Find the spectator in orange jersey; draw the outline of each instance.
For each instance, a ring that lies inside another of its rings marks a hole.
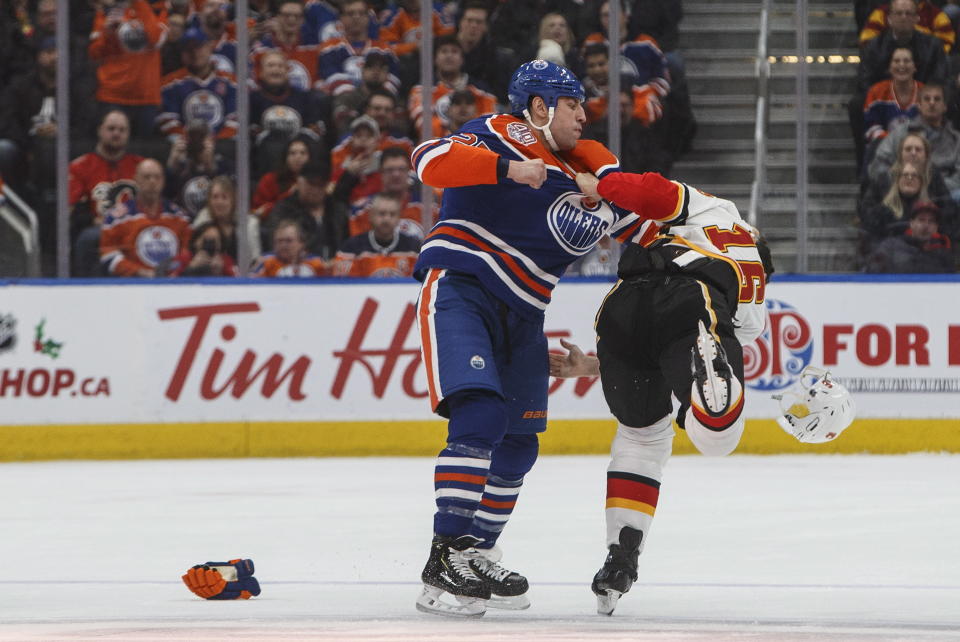
[[[304,19],[304,7],[301,2],[285,1],[280,4],[277,16],[273,19],[271,32],[264,35],[256,45],[252,54],[255,76],[259,76],[263,56],[267,51],[276,50],[280,51],[286,56],[290,86],[306,91],[319,88],[322,79],[319,75],[319,44],[315,38],[305,38],[303,29]]]
[[[395,278],[411,276],[413,267],[416,261],[421,243],[419,239],[401,233],[398,228],[401,215],[402,204],[400,200],[384,193],[373,196],[367,211],[371,227],[368,232],[350,237],[342,245],[335,258],[333,272],[335,276]]]
[[[434,86],[432,95],[433,109],[433,136],[443,136],[448,129],[449,121],[447,110],[449,106],[450,94],[457,90],[466,89],[475,95],[477,102],[477,110],[479,115],[491,113],[496,110],[496,98],[486,90],[485,86],[477,86],[474,82],[463,70],[463,49],[454,35],[435,39],[435,65],[437,82]],[[420,131],[422,120],[422,92],[421,85],[417,85],[410,92],[408,103],[408,111],[416,129]]]
[[[234,261],[225,249],[223,232],[216,223],[208,222],[194,228],[189,243],[174,260],[171,276],[199,277],[212,276],[234,277],[239,276],[239,272]]]
[[[68,202],[71,212],[71,236],[74,240],[74,253],[73,276],[94,277],[98,272],[100,236],[100,227],[106,214],[115,206],[135,198],[137,186],[134,179],[137,166],[144,160],[141,156],[127,152],[130,130],[129,119],[123,111],[116,110],[105,113],[97,130],[98,141],[94,150],[75,159],[70,163],[68,182]]]
[[[114,208],[107,216],[102,228],[100,249],[101,261],[105,273],[115,276],[134,276],[143,277],[166,276],[172,267],[172,261],[189,242],[191,234],[189,218],[174,204],[162,198],[164,183],[164,170],[160,163],[152,159],[146,159],[139,164],[136,171],[137,197]]]
[[[151,135],[161,101],[161,48],[165,39],[166,29],[163,18],[156,15],[146,0],[121,1],[114,3],[102,3],[97,9],[87,55],[92,61],[99,64],[97,71],[98,87],[96,97],[104,109],[122,109],[130,119],[133,134],[139,138]]]
[[[382,189],[379,195],[390,197],[400,202],[401,206],[398,228],[401,233],[422,240],[425,235],[423,224],[423,206],[419,186],[412,178],[410,156],[403,148],[393,147],[383,151],[380,158],[380,172],[382,180]],[[349,223],[350,236],[367,233],[371,228],[368,212],[373,196],[360,202],[351,208],[351,217]],[[436,222],[438,213],[437,204],[440,200],[438,193],[434,203],[433,215],[427,223],[428,228]]]
[[[390,16],[385,20],[380,29],[380,39],[387,43],[398,57],[406,56],[418,52],[422,35],[420,9],[420,0],[399,0],[398,5]],[[440,13],[434,8],[432,18],[432,28],[435,36],[453,35],[454,30],[452,25],[445,24]]]
[[[908,121],[920,114],[919,102],[920,88],[924,85],[915,79],[916,67],[913,61],[912,51],[907,47],[898,47],[892,51],[889,63],[890,78],[874,84],[868,92],[864,105],[865,136],[867,148],[864,164],[868,166],[878,143],[895,126],[902,122]]]
[[[316,155],[316,149],[303,136],[289,140],[282,153],[278,168],[263,175],[257,185],[252,201],[254,212],[262,219],[267,218],[276,203],[291,194],[302,167]]]
[[[322,258],[307,253],[305,233],[297,222],[290,220],[279,223],[273,234],[272,253],[264,255],[251,276],[256,277],[309,277],[324,276],[328,274],[327,268]]]

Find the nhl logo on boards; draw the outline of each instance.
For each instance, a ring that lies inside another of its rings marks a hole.
[[[485,360],[479,355],[474,355],[470,360],[470,365],[475,369],[479,370],[485,368]]]
[[[12,314],[0,314],[0,353],[12,349],[16,346],[16,327],[17,323]]]
[[[536,137],[526,124],[518,122],[512,122],[507,125],[506,130],[509,138],[523,145],[528,146],[537,142]]]

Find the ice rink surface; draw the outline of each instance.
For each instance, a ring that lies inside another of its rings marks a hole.
[[[960,639],[960,455],[875,456],[675,457],[668,465],[653,530],[640,561],[640,579],[611,618],[598,616],[588,582],[603,561],[605,457],[543,457],[528,477],[514,516],[503,537],[504,563],[530,578],[532,608],[522,612],[488,611],[484,618],[466,620],[424,615],[413,608],[431,533],[433,459],[415,458],[205,460],[2,464],[0,470],[3,517],[0,529],[0,640],[64,639],[164,640],[177,639],[403,640],[483,642],[493,640],[895,640]],[[196,599],[178,579],[192,563],[252,557],[264,592],[250,601],[214,602]]]

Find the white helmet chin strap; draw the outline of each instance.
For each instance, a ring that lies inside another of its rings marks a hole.
[[[529,125],[538,131],[542,132],[548,143],[548,145],[552,151],[557,152],[560,150],[553,137],[550,129],[555,113],[555,107],[552,106],[548,108],[548,119],[545,125],[541,126],[535,125],[528,109],[524,109],[523,114]]]

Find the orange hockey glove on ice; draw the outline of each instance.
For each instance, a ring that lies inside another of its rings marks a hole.
[[[249,559],[235,559],[227,562],[207,562],[203,564],[193,566],[182,577],[184,584],[195,594],[203,599],[223,600],[246,599],[260,594],[261,590],[257,579],[253,577],[254,569],[254,562]]]

